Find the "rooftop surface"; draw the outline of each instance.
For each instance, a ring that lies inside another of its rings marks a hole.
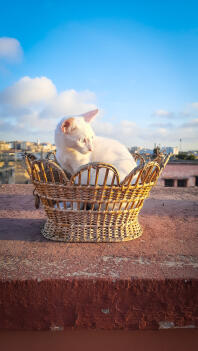
[[[140,222],[143,228],[143,235],[139,238],[131,241],[118,243],[66,243],[49,241],[41,236],[40,230],[46,219],[43,209],[35,210],[32,193],[33,189],[32,185],[0,185],[0,281],[2,288],[0,292],[3,303],[2,321],[0,328],[39,329],[50,329],[54,326],[65,327],[65,326],[110,328],[128,328],[137,329],[165,327],[167,322],[171,326],[198,326],[198,312],[195,307],[198,303],[197,299],[198,291],[198,188],[165,188],[157,187],[152,190],[150,197],[145,203],[139,217]],[[27,311],[33,311],[34,317],[29,318]],[[25,316],[21,319],[17,319],[19,314]],[[40,305],[45,306],[43,312]]]
[[[45,221],[45,214],[43,209],[36,210],[34,206],[33,189],[32,185],[2,185],[0,189],[0,256],[7,259],[2,261],[1,276],[6,279],[13,279],[17,278],[24,279],[37,278],[42,279],[60,277],[86,277],[91,278],[96,277],[122,279],[131,279],[131,277],[151,278],[171,278],[174,273],[174,278],[198,278],[198,188],[179,188],[175,189],[169,188],[154,188],[149,199],[145,201],[144,205],[139,217],[140,222],[143,228],[143,235],[138,239],[126,242],[116,243],[69,243],[51,242],[41,236],[40,229]]]

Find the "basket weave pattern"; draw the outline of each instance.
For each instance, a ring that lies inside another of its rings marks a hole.
[[[162,170],[168,161],[169,157],[162,155],[153,161],[145,164],[141,156],[135,154],[134,157],[140,161],[140,164],[120,183],[118,171],[111,165],[102,163],[91,163],[82,167],[78,172],[69,179],[61,167],[54,160],[37,160],[31,155],[26,155],[25,158],[27,169],[35,186],[36,196],[40,198],[48,218],[41,233],[48,239],[59,241],[76,242],[102,242],[125,241],[137,238],[142,234],[142,229],[138,221],[138,214],[143,205],[144,200],[148,197],[151,189],[155,184]],[[101,171],[103,180],[101,185]],[[97,183],[100,178],[100,184]]]

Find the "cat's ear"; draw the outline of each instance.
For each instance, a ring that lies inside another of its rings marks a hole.
[[[96,109],[91,111],[90,111],[81,115],[84,119],[86,122],[90,122],[95,116],[98,112],[98,109]]]
[[[74,118],[70,118],[65,120],[64,120],[61,126],[61,128],[62,132],[66,134],[70,134],[76,127],[75,124],[75,120]]]

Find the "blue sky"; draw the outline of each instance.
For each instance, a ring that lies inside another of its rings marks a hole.
[[[198,128],[198,1],[94,1],[77,1],[73,2],[57,0],[45,1],[4,1],[0,0],[1,13],[0,30],[0,139],[13,139],[34,140],[53,141],[53,131],[59,119],[66,115],[80,113],[98,106],[101,112],[93,125],[97,134],[117,138],[128,146],[133,145],[152,147],[154,142],[163,145],[177,146],[181,137],[183,149],[198,149],[197,135]]]

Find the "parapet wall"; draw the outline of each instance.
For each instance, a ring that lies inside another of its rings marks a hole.
[[[195,176],[196,177],[198,177],[198,163],[188,162],[190,163],[173,163],[169,162],[166,166],[161,175],[158,181],[158,185],[163,186],[164,186],[164,179],[187,179],[187,186],[190,187],[194,187],[196,182]],[[175,185],[176,187],[176,182]]]
[[[0,190],[0,329],[63,330],[68,327],[81,328],[122,329],[151,329],[184,327],[193,328],[198,326],[198,251],[198,222],[197,213],[198,203],[197,199],[198,189],[181,189],[154,188],[149,199],[145,203],[140,215],[140,222],[144,231],[141,237],[132,241],[119,243],[110,243],[84,244],[49,242],[40,235],[40,229],[46,219],[43,210],[35,210],[32,193],[32,185],[4,185]]]

